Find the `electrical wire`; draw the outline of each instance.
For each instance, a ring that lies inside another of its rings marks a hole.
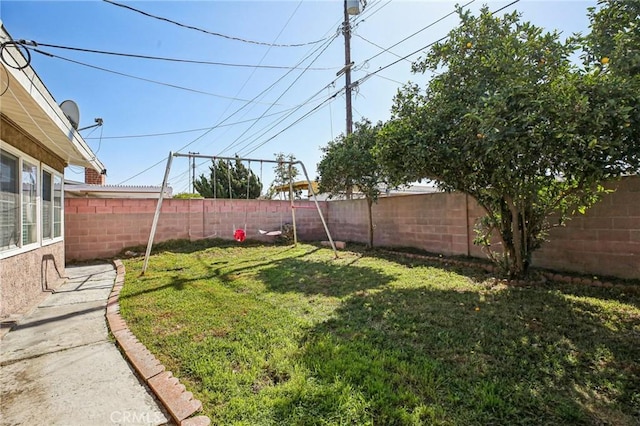
[[[247,64],[229,63],[213,61],[195,60],[136,54],[101,50],[66,46],[38,42],[31,40],[17,40],[18,43],[30,50],[36,50],[37,46],[42,46],[57,49],[69,50],[78,52],[98,54],[139,59],[163,61],[181,63],[218,66],[243,68],[278,69],[291,69],[291,67],[274,65],[259,65]],[[323,71],[335,69],[339,69],[341,67],[325,67],[321,68],[311,68],[308,70],[319,71]],[[43,53],[42,51],[37,53]]]
[[[127,5],[121,4],[111,0],[103,0],[104,2],[139,13],[145,16],[170,23],[181,27],[193,30],[214,36],[220,37],[231,40],[247,43],[272,47],[301,47],[320,43],[327,39],[325,38],[313,41],[293,44],[280,44],[263,42],[245,39],[244,38],[236,37],[210,31],[193,26],[184,24],[170,19],[151,14]]]
[[[247,133],[258,121],[256,121],[246,129],[236,138],[234,142],[233,142],[221,151],[221,154],[236,145],[239,139]],[[306,70],[303,70],[289,86],[276,100],[277,103],[288,91],[292,89],[296,82],[304,75]],[[318,54],[310,63],[309,66],[315,62],[328,48],[332,43],[325,43],[325,46]],[[270,105],[265,111],[260,118],[264,117],[264,115],[271,109]],[[322,90],[324,92],[324,86]]]
[[[130,135],[106,136],[101,139],[121,139],[142,138],[164,136],[188,133],[196,132],[201,131],[207,130],[211,127],[207,127],[203,128],[200,128],[160,133]],[[244,120],[236,122],[224,124],[217,126],[218,128],[223,127],[227,127],[245,123],[253,121],[259,118],[252,118],[250,119]],[[264,117],[283,114],[298,107],[296,106],[284,110],[272,113]],[[85,140],[92,140],[97,139],[96,137],[84,137]]]
[[[453,15],[457,12],[457,8],[445,15],[406,37],[387,48],[375,55],[365,60],[364,62],[370,61],[386,52],[392,53],[388,51],[393,48],[424,31],[430,28],[444,20]],[[475,2],[475,0],[471,0],[460,7],[462,8],[466,7]],[[401,57],[399,61],[404,60],[410,55],[405,57]]]
[[[279,32],[273,40],[274,44],[279,38],[288,26],[290,22],[293,18],[302,4],[303,0],[300,0],[296,7],[287,20]],[[253,69],[250,74],[245,80],[241,86],[237,91],[235,97],[239,96],[242,92],[246,86],[252,79],[257,69]],[[271,51],[273,47],[268,47],[260,59],[259,64],[262,64]],[[219,115],[219,119],[223,117],[231,107],[233,103],[228,103],[226,107],[223,112]],[[250,109],[241,116],[244,117],[249,113]],[[223,137],[226,132],[221,135]],[[325,35],[329,34],[327,32]]]
[[[316,112],[328,102],[333,100],[340,92],[336,92],[334,95],[324,101],[319,105],[314,108],[299,118],[290,125],[280,131],[274,135],[244,154],[242,156],[246,156],[252,153],[256,150],[272,140],[292,127],[308,117],[312,114]]]
[[[212,131],[246,108],[250,103],[246,103],[231,114],[208,129],[202,134],[193,140],[184,145],[175,152],[181,151],[203,138]],[[121,185],[143,174],[164,162],[164,158],[160,160],[136,174],[117,184]],[[289,69],[286,73],[252,99],[255,100],[259,98],[269,91],[289,74],[295,70]],[[325,43],[330,43],[338,37],[336,33],[332,38],[326,41]],[[297,63],[298,65],[308,59],[312,55],[310,54]]]
[[[354,84],[360,85],[361,84],[372,76],[404,60],[409,57],[414,55],[448,38],[449,34],[442,37],[402,57],[397,60],[382,67],[375,71],[369,73],[360,79],[355,81]],[[510,3],[490,13],[495,14],[519,2],[521,0],[515,0]]]
[[[210,96],[225,99],[244,102],[251,102],[250,100],[222,95],[200,90],[177,85],[175,84],[163,82],[133,75],[105,68],[64,57],[40,50],[41,49],[32,49],[33,51],[52,58],[58,59],[79,65],[86,67],[121,76],[164,86],[186,91]],[[261,103],[260,101],[255,103]]]
[[[355,36],[376,47],[384,52],[387,52],[399,58],[402,56],[390,51],[390,48],[385,48],[371,41],[356,33]],[[406,61],[410,62],[412,62],[407,59],[405,59]],[[368,60],[364,62],[368,62]]]

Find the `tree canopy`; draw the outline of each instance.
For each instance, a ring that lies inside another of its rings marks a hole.
[[[249,191],[248,198],[255,199],[261,195],[262,185],[258,176],[257,176],[239,160],[234,161],[220,160],[212,160],[212,164],[209,167],[209,177],[201,174],[194,184],[196,191],[205,198],[247,198],[247,190]]]
[[[375,157],[373,150],[376,145],[376,138],[383,125],[380,121],[374,126],[367,118],[355,124],[355,131],[346,137],[343,133],[325,147],[321,148],[324,156],[316,168],[320,177],[319,184],[319,192],[333,195],[350,194],[353,187],[356,186],[360,192],[364,194],[368,204],[369,228],[369,247],[373,246],[373,226],[371,210],[373,204],[377,199],[380,193],[380,185],[387,181],[380,164]]]
[[[290,183],[293,183],[299,174],[298,168],[292,164],[290,168],[290,163],[296,161],[295,156],[291,153],[287,155],[282,152],[275,154],[276,165],[274,167],[274,179],[267,193],[266,198],[272,199],[279,194],[286,194],[285,198],[288,198],[289,190],[281,191],[283,190],[278,191],[277,188],[288,187]]]
[[[404,183],[426,178],[434,180],[442,189],[462,191],[474,197],[487,211],[478,241],[490,245],[492,232],[497,231],[504,249],[497,253],[488,246],[490,255],[504,266],[511,276],[522,276],[527,272],[532,252],[541,246],[550,227],[566,219],[573,211],[583,211],[596,200],[603,180],[639,170],[640,141],[631,137],[637,125],[638,90],[631,90],[628,81],[596,68],[581,70],[571,63],[570,56],[579,48],[581,40],[575,36],[562,41],[557,32],[549,33],[527,22],[521,22],[518,12],[497,17],[484,6],[478,17],[459,8],[461,25],[450,32],[446,40],[435,44],[425,57],[413,64],[413,72],[437,71],[423,92],[417,85],[407,85],[396,96],[392,110],[392,118],[385,126],[377,150],[379,157],[396,183]]]

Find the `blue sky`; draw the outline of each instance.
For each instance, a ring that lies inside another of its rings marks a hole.
[[[104,127],[80,132],[108,170],[107,184],[160,185],[169,151],[270,159],[278,152],[290,153],[304,162],[313,179],[321,156],[320,148],[345,130],[345,96],[340,92],[332,101],[322,103],[344,86],[344,77],[335,77],[344,64],[344,39],[338,31],[342,20],[342,1],[153,1],[119,2],[143,11],[220,34],[268,44],[299,44],[324,41],[299,47],[280,47],[232,40],[184,28],[101,1],[1,1],[0,18],[13,39],[27,39],[46,44],[154,56],[234,64],[301,68],[295,69],[208,65],[137,59],[72,51],[40,46],[41,50],[72,60],[139,78],[131,78],[35,53],[31,64],[58,102],[71,98],[80,106],[80,127],[90,126],[98,116],[104,120]],[[387,49],[454,10],[456,1],[368,0],[368,5],[353,21],[355,26],[351,42],[351,56],[354,63],[353,82],[442,37],[459,22],[455,14],[384,52],[380,47]],[[353,94],[353,121],[366,117],[373,121],[388,120],[394,94],[408,80],[425,85],[430,75],[412,75],[410,61],[419,58],[420,52],[364,80]],[[504,11],[519,10],[525,19],[548,30],[560,30],[564,35],[588,31],[587,7],[595,5],[595,1],[521,1]],[[189,190],[188,159],[176,158],[168,181],[176,193]],[[485,3],[494,11],[510,2],[476,1],[467,7],[476,11]],[[272,165],[265,164],[262,171],[265,188],[273,179]],[[70,166],[65,175],[68,179],[83,180],[80,168]],[[200,160],[196,174],[207,172],[207,160]],[[178,86],[187,90],[149,82],[142,79]],[[255,173],[260,174],[260,165],[251,164]]]

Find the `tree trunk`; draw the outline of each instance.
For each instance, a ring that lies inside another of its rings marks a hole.
[[[513,253],[513,263],[510,267],[510,275],[513,277],[521,277],[524,273],[523,248],[522,230],[521,221],[522,216],[515,205],[511,197],[504,197],[511,214],[511,224]]]
[[[370,196],[366,198],[367,202],[368,210],[369,227],[368,234],[369,240],[368,247],[371,248],[373,247],[373,238],[374,232],[372,214],[372,208],[373,200]]]

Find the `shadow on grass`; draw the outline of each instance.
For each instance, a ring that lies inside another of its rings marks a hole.
[[[394,280],[393,276],[369,267],[359,266],[352,264],[344,265],[327,262],[320,262],[295,258],[288,258],[274,262],[270,266],[263,269],[257,274],[257,278],[263,282],[270,291],[282,293],[295,292],[307,295],[314,295],[318,294],[333,297],[344,297],[350,294],[384,286]]]
[[[302,344],[301,359],[321,388],[333,391],[294,395],[274,407],[275,418],[290,419],[291,413],[301,413],[300,407],[323,407],[329,412],[302,414],[301,424],[312,424],[316,415],[325,418],[338,417],[344,424],[361,423],[368,418],[374,424],[601,424],[632,425],[640,420],[640,362],[638,358],[640,318],[631,315],[610,321],[611,315],[602,315],[600,304],[573,300],[561,293],[532,289],[510,289],[499,291],[481,300],[478,293],[422,289],[389,289],[347,299],[331,319],[310,330]],[[348,410],[359,400],[363,410]],[[297,286],[291,282],[282,288]],[[617,317],[624,308],[612,314]]]

